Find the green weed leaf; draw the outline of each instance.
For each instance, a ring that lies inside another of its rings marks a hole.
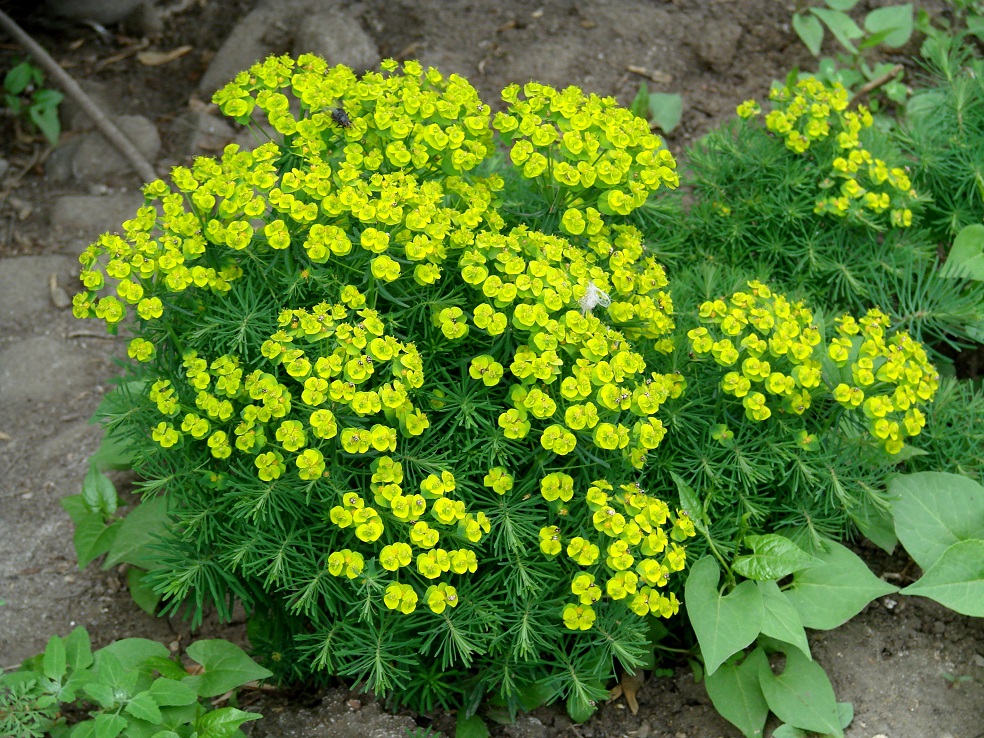
[[[868,13],[864,20],[865,29],[872,34],[885,34],[882,40],[883,44],[891,48],[897,48],[906,44],[911,37],[914,26],[913,5],[908,3],[901,5],[878,8]]]
[[[977,539],[961,540],[948,547],[933,565],[924,574],[920,579],[902,590],[903,594],[925,596],[961,614],[974,617],[984,617],[984,540]]]
[[[156,542],[166,534],[167,510],[166,498],[160,497],[143,502],[126,515],[123,520],[119,531],[103,566],[109,568],[120,563],[126,563],[146,569],[152,568],[157,555],[150,549],[150,545]]]
[[[848,15],[842,12],[825,8],[810,8],[810,12],[817,16],[833,34],[846,50],[852,53],[857,52],[852,41],[863,37],[863,32]]]
[[[763,619],[761,629],[762,634],[789,644],[797,648],[808,658],[812,658],[801,618],[792,604],[774,581],[758,582],[758,587],[762,597],[763,607]]]
[[[745,542],[754,554],[737,557],[732,564],[733,569],[746,578],[761,581],[778,580],[796,571],[822,564],[819,560],[805,552],[789,539],[776,534],[746,536]]]
[[[818,556],[826,565],[797,572],[794,576],[793,585],[784,593],[799,614],[804,627],[826,630],[837,627],[857,614],[867,603],[876,598],[897,591],[897,587],[886,583],[874,576],[863,561],[848,549],[838,543],[825,541],[827,550]]]
[[[272,672],[260,666],[237,646],[227,641],[217,639],[196,641],[187,648],[187,655],[205,668],[198,691],[202,697],[214,697],[225,693],[250,681],[264,679],[272,676]]]
[[[75,530],[73,534],[73,541],[78,561],[79,569],[83,569],[97,557],[109,551],[112,546],[119,531],[120,521],[115,521],[107,527],[99,513],[88,513],[85,517],[75,521]]]
[[[640,85],[639,90],[630,106],[630,111],[638,117],[648,120],[649,108],[649,97],[648,88],[644,80]]]
[[[866,496],[860,506],[849,513],[862,534],[887,553],[891,554],[898,543],[898,538],[895,532],[894,522],[890,513],[886,510],[871,503]],[[907,444],[903,450],[910,448]]]
[[[758,664],[759,682],[770,710],[786,723],[802,729],[843,738],[835,695],[828,677],[822,668],[796,650],[790,650],[786,655],[786,663],[783,672],[778,676],[774,674],[767,660],[761,660]]]
[[[146,721],[155,725],[159,725],[162,721],[162,717],[159,706],[151,692],[145,691],[132,697],[126,705],[124,709],[128,713],[139,719]]]
[[[246,712],[233,707],[225,707],[202,715],[194,724],[199,738],[230,738],[243,723],[262,718],[259,714]]]
[[[824,34],[824,30],[822,25],[818,19],[812,15],[808,15],[799,13],[794,13],[792,20],[792,24],[795,31],[803,43],[814,56],[818,56],[821,50]]]
[[[65,675],[67,670],[66,653],[65,645],[63,639],[58,636],[52,636],[47,643],[42,662],[44,675],[54,681],[60,681],[61,677]]]
[[[488,729],[482,718],[476,715],[466,718],[463,712],[459,712],[455,730],[455,738],[487,738],[490,734]]]
[[[67,665],[74,671],[85,669],[93,663],[90,638],[85,628],[80,626],[76,628],[64,639],[66,654]]]
[[[707,520],[703,505],[698,494],[678,475],[671,471],[671,477],[674,481],[677,487],[679,498],[680,508],[685,511],[693,522],[697,529],[706,535],[707,533]]]
[[[711,556],[704,556],[691,569],[685,587],[685,600],[688,616],[700,644],[708,677],[728,658],[750,644],[759,634],[763,618],[763,607],[760,594],[755,582],[742,582],[728,595],[722,596],[718,590],[721,569]]]
[[[984,488],[976,482],[960,475],[938,472],[922,472],[914,474],[899,475],[890,479],[888,490],[895,499],[892,506],[896,532],[904,548],[924,571],[932,567],[946,549],[958,541],[984,538]]]
[[[188,685],[170,678],[160,677],[153,681],[148,691],[153,697],[158,706],[180,706],[194,704],[198,698],[197,690]]]
[[[941,276],[947,277],[968,278],[984,282],[984,225],[974,224],[965,227],[957,234],[946,261],[940,272]]]
[[[94,730],[93,735],[97,738],[116,738],[127,726],[127,720],[121,716],[117,715],[103,713],[96,716],[94,720]]]
[[[846,12],[851,10],[858,4],[859,0],[826,0],[826,5],[830,8],[834,10]]]
[[[759,682],[758,673],[762,661],[768,669],[766,656],[762,648],[756,648],[737,666],[728,661],[706,678],[705,683],[708,694],[718,713],[738,728],[746,738],[762,738],[769,710]]]
[[[652,122],[665,132],[670,133],[676,128],[682,118],[682,96],[677,93],[648,93],[648,104]]]

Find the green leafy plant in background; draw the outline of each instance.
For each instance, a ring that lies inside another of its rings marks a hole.
[[[818,77],[829,83],[840,83],[850,90],[855,90],[870,82],[894,102],[903,104],[909,91],[901,79],[904,72],[891,63],[869,61],[871,52],[879,47],[894,49],[904,46],[910,39],[914,26],[912,4],[906,4],[876,8],[865,16],[860,27],[848,14],[857,4],[858,0],[826,0],[821,4],[806,6],[798,4],[792,18],[793,29],[814,56],[819,57],[827,29],[844,49],[833,58],[825,57],[819,62]]]
[[[42,70],[25,60],[18,63],[6,72],[4,79],[4,104],[12,116],[27,118],[48,140],[52,146],[57,144],[61,131],[58,113],[58,108],[64,96],[61,92],[43,87],[44,77]]]
[[[682,117],[683,105],[683,97],[678,93],[650,93],[647,84],[642,81],[638,92],[629,108],[636,116],[649,121],[666,133],[672,132],[679,124]]]
[[[11,738],[39,738],[44,734],[57,738],[114,738],[120,734],[132,738],[242,738],[239,726],[261,716],[231,706],[214,709],[207,701],[238,689],[246,683],[267,678],[272,673],[256,664],[238,646],[222,640],[203,640],[190,644],[186,654],[201,667],[190,673],[161,643],[139,638],[122,639],[93,652],[87,631],[79,626],[66,637],[52,636],[43,654],[26,660],[19,670],[0,676],[0,733]],[[63,713],[69,708],[82,718],[69,723]]]

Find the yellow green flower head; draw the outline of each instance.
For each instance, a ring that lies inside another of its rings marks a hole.
[[[446,608],[453,608],[457,606],[458,602],[458,596],[455,588],[444,582],[441,582],[436,585],[429,586],[425,593],[424,598],[429,608],[436,614],[440,614],[444,612]]]
[[[391,610],[396,610],[405,615],[415,611],[418,600],[418,596],[411,585],[397,582],[391,582],[386,588],[383,600],[386,607]]]

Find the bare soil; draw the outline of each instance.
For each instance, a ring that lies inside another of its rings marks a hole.
[[[183,621],[146,615],[129,599],[123,570],[77,569],[71,525],[58,500],[78,491],[101,433],[87,422],[114,374],[123,343],[56,306],[57,288],[76,292],[74,256],[103,229],[118,226],[97,214],[78,228],[52,227],[52,214],[61,198],[74,195],[124,196],[140,187],[135,175],[123,175],[108,183],[52,182],[48,167],[58,156],[24,125],[0,118],[0,154],[9,166],[0,177],[0,668],[10,668],[43,649],[47,638],[84,624],[98,647],[123,637],[153,637],[179,652],[194,638],[223,637],[245,644],[244,622],[222,625],[210,620],[193,635]],[[652,91],[681,92],[685,98],[682,124],[666,140],[675,153],[723,119],[745,98],[762,96],[795,65],[809,70],[815,63],[790,28],[790,9],[776,0],[474,0],[368,0],[340,4],[359,21],[386,57],[413,58],[468,77],[490,103],[506,84],[534,79],[560,86],[571,84],[629,103],[644,79]],[[839,700],[854,702],[855,718],[846,734],[852,738],[984,737],[984,622],[958,616],[929,601],[895,596],[879,599],[837,631],[811,634],[814,655],[832,677]],[[164,134],[158,172],[186,159],[168,132],[181,114],[204,107],[195,92],[198,80],[237,20],[251,9],[254,0],[199,0],[160,4],[170,11],[160,35],[144,43],[137,28],[116,25],[105,30],[49,17],[9,2],[4,5],[77,79],[98,82],[111,91],[115,112],[148,116]],[[573,726],[559,707],[542,707],[513,726],[494,726],[493,733],[519,738],[628,736],[644,738],[737,737],[737,731],[718,716],[687,668],[677,666],[671,676],[649,676],[638,693],[640,711],[633,715],[622,699],[606,705],[585,725]],[[268,717],[252,726],[252,735],[401,736],[410,720],[389,717],[369,698],[340,685],[321,694],[267,696],[254,706]],[[920,573],[908,559],[862,548],[876,573],[902,586]],[[137,60],[135,48],[168,51],[188,44],[192,50],[166,65],[148,67]],[[416,723],[453,736],[453,716],[410,716]],[[13,43],[0,43],[0,64],[4,70],[20,51]],[[68,129],[62,146],[82,134]],[[126,491],[129,478],[118,474],[117,484]],[[916,51],[916,40],[896,60]]]

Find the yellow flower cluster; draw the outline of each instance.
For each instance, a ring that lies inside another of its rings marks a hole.
[[[792,89],[786,86],[775,86],[768,97],[778,106],[764,117],[768,130],[785,139],[786,147],[803,155],[813,144],[830,139],[836,143],[836,155],[831,159],[829,176],[820,184],[822,189],[829,190],[836,187],[835,193],[817,200],[815,212],[851,218],[880,229],[882,219],[874,217],[888,212],[890,225],[897,227],[909,227],[912,221],[911,203],[917,198],[907,174],[901,167],[889,167],[884,160],[873,157],[860,140],[860,132],[873,124],[871,113],[862,105],[855,111],[848,110],[849,96],[844,86],[837,82],[828,87],[815,78],[807,77],[798,81]],[[740,104],[736,112],[743,118],[750,118],[762,112],[754,99]]]
[[[918,435],[926,423],[921,407],[931,402],[939,386],[939,373],[929,361],[923,346],[903,331],[889,335],[890,319],[875,308],[858,321],[846,314],[837,319],[836,337],[829,344],[827,352],[836,369],[832,374],[831,388],[834,399],[844,407],[850,409],[861,407],[869,433],[883,445],[888,453],[895,454],[902,450],[906,438]]]
[[[537,421],[541,446],[561,456],[570,454],[580,441],[608,451],[620,451],[635,468],[642,468],[648,452],[657,447],[665,431],[655,414],[666,399],[678,397],[684,389],[683,376],[649,373],[643,356],[634,350],[631,341],[652,340],[659,351],[672,351],[672,342],[665,337],[672,329],[672,305],[663,268],[645,254],[640,234],[634,227],[601,228],[592,238],[589,249],[580,248],[563,239],[518,227],[508,234],[482,232],[458,260],[462,278],[482,295],[470,317],[459,308],[445,308],[435,317],[446,337],[453,340],[463,336],[472,328],[495,338],[510,326],[519,346],[500,362],[486,353],[472,359],[470,375],[490,387],[498,383],[507,371],[515,381],[507,391],[511,408],[499,415],[498,422],[507,438],[524,439]],[[604,311],[605,322],[594,313]]]
[[[382,73],[369,72],[360,78],[342,64],[331,68],[324,60],[306,53],[295,61],[287,56],[268,58],[236,76],[228,85],[214,94],[213,99],[223,113],[247,124],[257,108],[265,113],[271,126],[284,137],[286,149],[316,166],[321,162],[331,166],[343,181],[354,181],[363,172],[405,171],[420,174],[471,171],[494,151],[489,121],[490,111],[466,79],[453,74],[446,78],[433,68],[424,69],[417,60],[404,62],[401,74],[396,61],[389,59],[381,63]],[[300,116],[291,112],[289,95],[300,102]]]
[[[597,618],[592,605],[606,597],[614,601],[623,601],[626,607],[641,618],[651,613],[667,618],[678,612],[679,604],[673,592],[662,593],[671,573],[681,571],[686,565],[686,552],[679,543],[696,534],[691,520],[680,510],[674,516],[665,502],[644,493],[637,484],[624,484],[616,491],[606,480],[595,480],[578,503],[588,506],[594,531],[586,538],[581,535],[565,536],[558,525],[542,527],[539,534],[541,552],[550,559],[566,552],[567,557],[580,567],[594,567],[598,574],[582,570],[572,578],[571,590],[578,600],[563,607],[562,620],[570,630],[589,630]],[[567,505],[574,497],[573,478],[563,473],[555,472],[544,477],[540,484],[541,494],[564,519],[569,513]],[[596,579],[597,575],[607,577],[602,586]],[[603,558],[604,569],[595,566]]]
[[[647,122],[621,107],[614,98],[584,95],[578,87],[567,87],[562,91],[532,81],[522,87],[511,85],[501,92],[503,100],[509,104],[507,111],[495,114],[493,125],[511,146],[510,159],[528,179],[542,178],[551,189],[563,188],[564,204],[573,209],[570,219],[584,218],[583,207],[590,206],[587,212],[626,215],[642,205],[650,194],[662,184],[672,188],[678,185],[674,158],[650,130]]]
[[[801,416],[818,397],[829,396],[849,411],[861,407],[870,433],[891,455],[901,451],[905,438],[917,435],[926,421],[919,407],[931,401],[938,386],[938,373],[928,361],[924,348],[902,331],[888,337],[889,318],[875,308],[859,321],[846,314],[837,320],[837,337],[825,343],[811,312],[800,303],[790,304],[784,296],[774,294],[760,282],[749,282],[750,292],[737,292],[728,299],[704,302],[699,309],[700,320],[714,328],[714,332],[704,325],[687,332],[694,354],[712,357],[715,363],[728,369],[719,385],[725,393],[742,400],[747,419],[764,422],[777,410]]]
[[[702,356],[709,355],[719,365],[728,369],[720,384],[724,392],[742,400],[746,417],[753,421],[764,421],[772,415],[771,398],[781,401],[782,409],[799,416],[811,405],[811,391],[821,385],[822,364],[820,360],[821,336],[813,321],[813,314],[800,303],[790,304],[783,295],[775,295],[762,283],[755,281],[749,283],[750,292],[737,292],[726,302],[720,299],[703,303],[699,308],[700,321],[714,328],[713,334],[706,325],[688,331],[693,353]]]

